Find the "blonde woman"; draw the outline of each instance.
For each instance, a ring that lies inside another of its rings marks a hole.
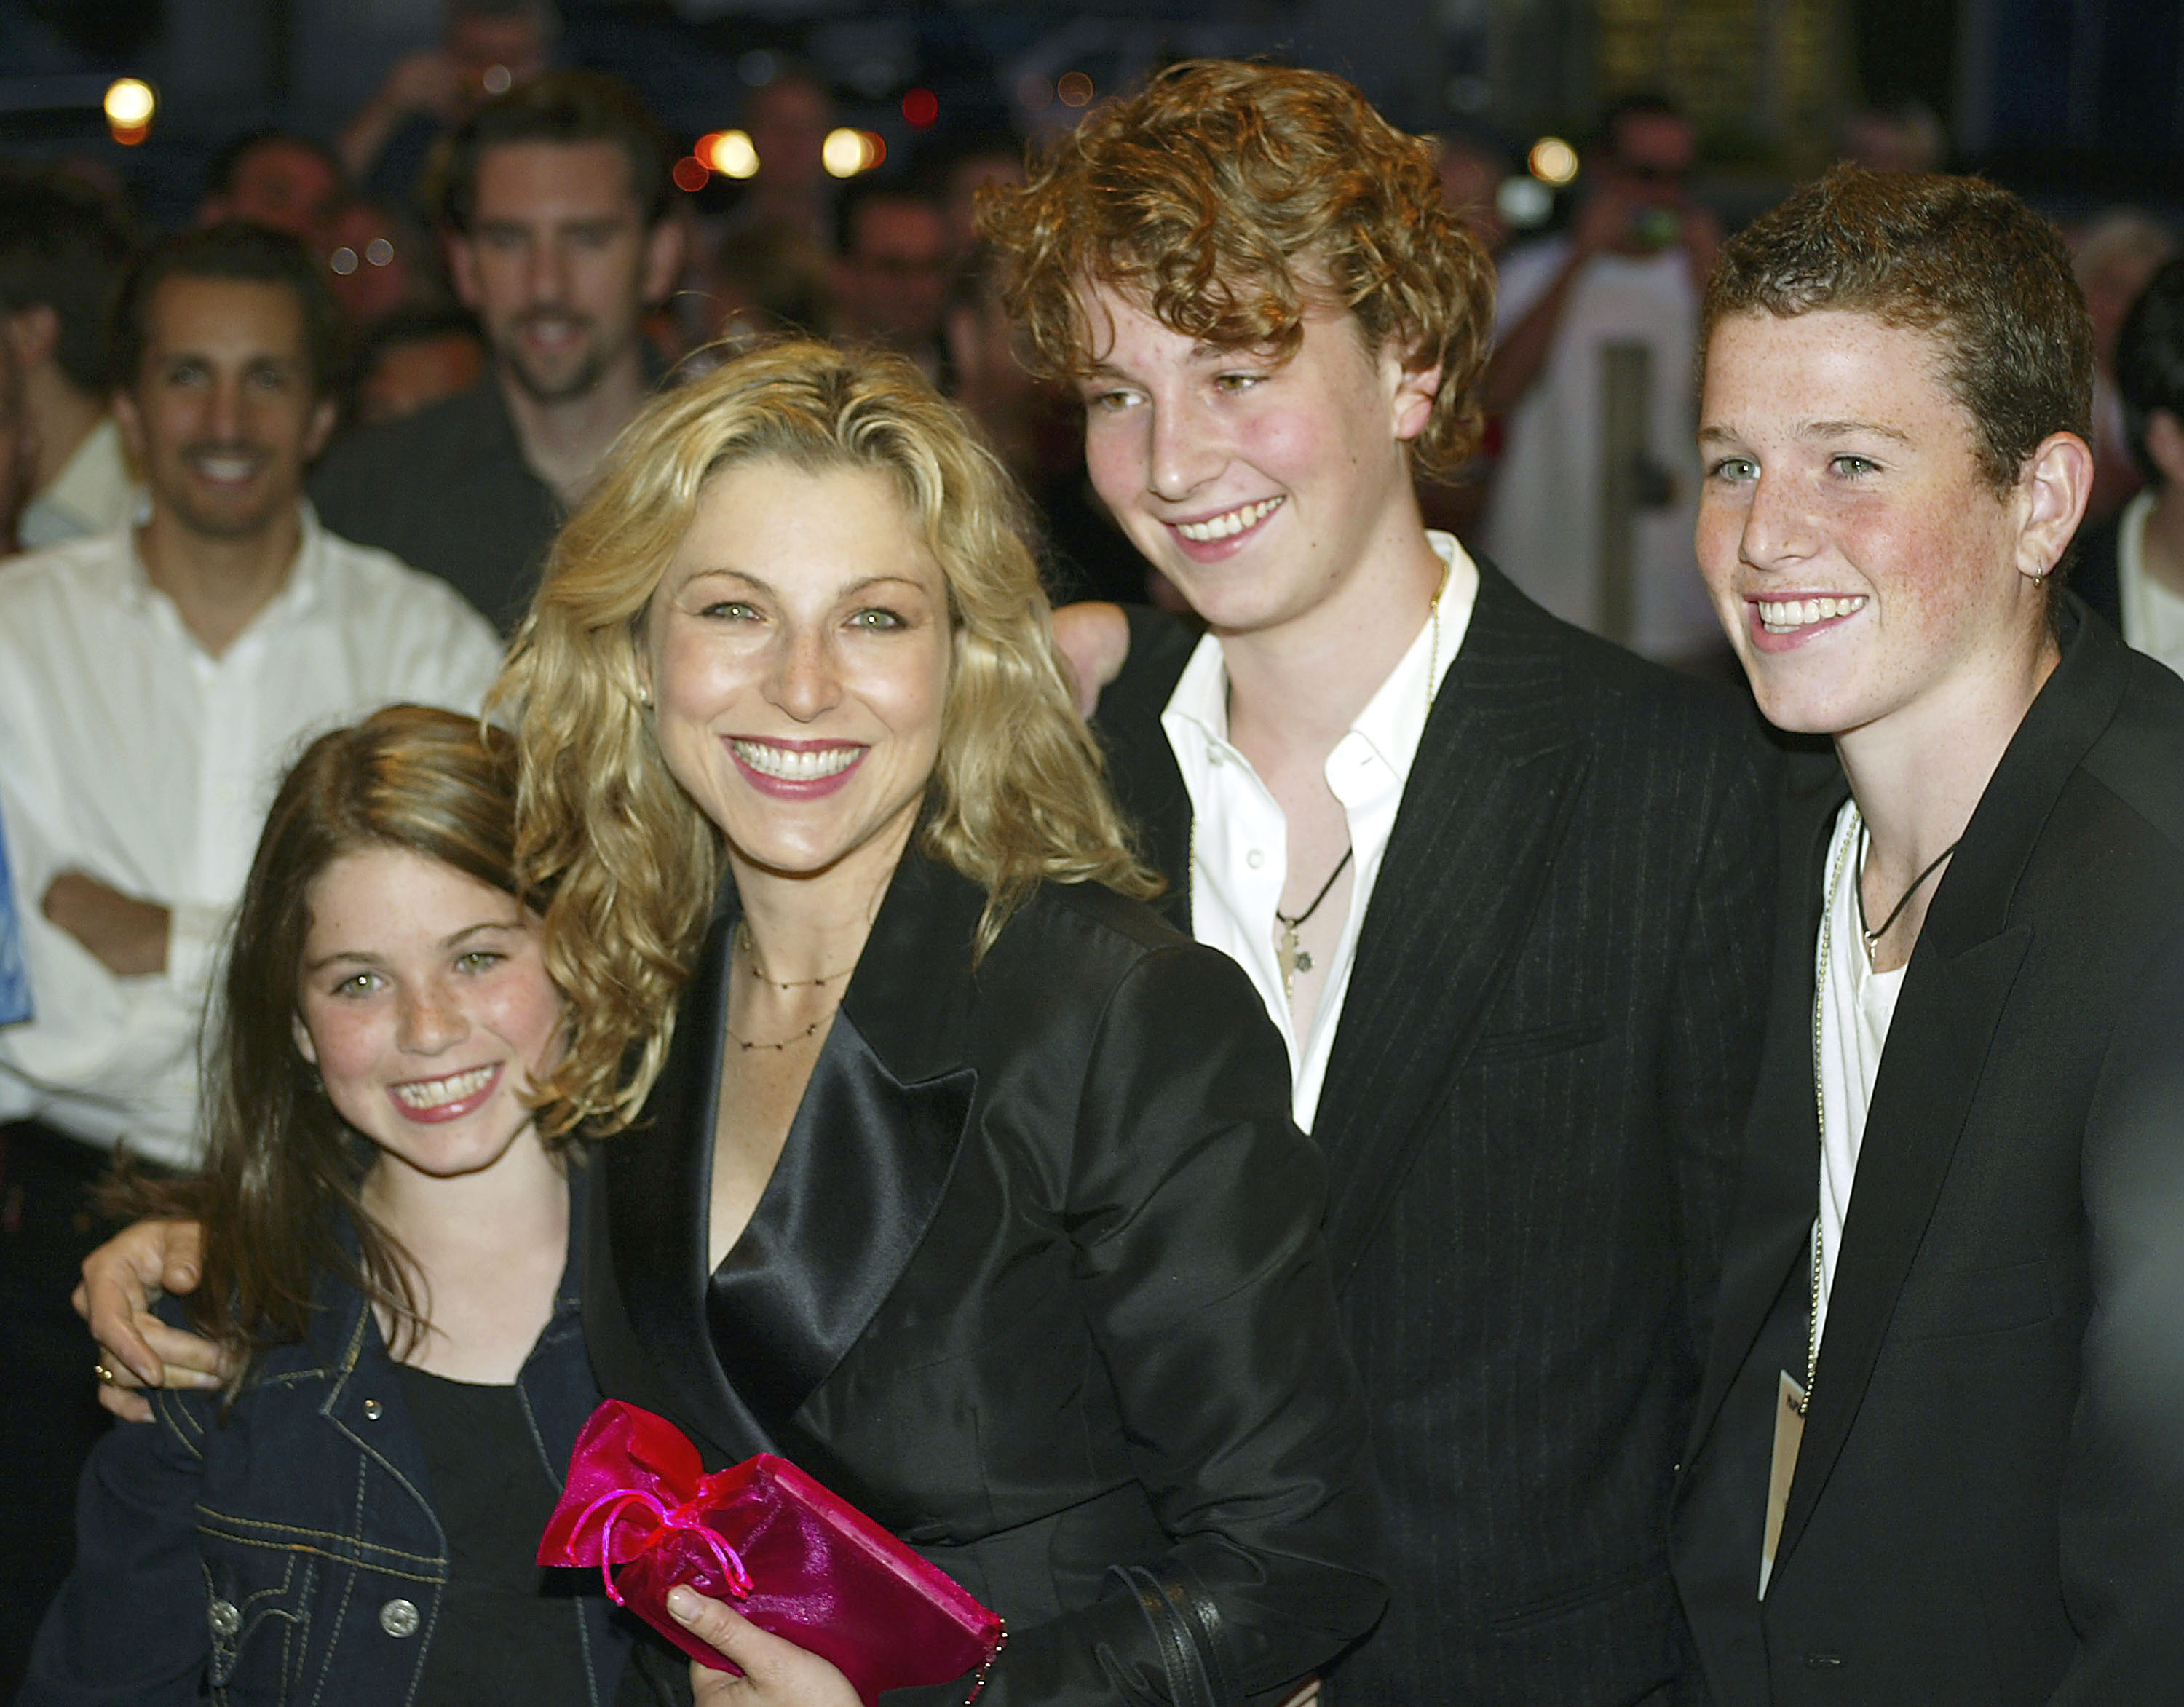
[[[583,1311],[602,1388],[673,1418],[716,1465],[770,1448],[794,1459],[925,1552],[1010,1621],[983,1703],[1243,1702],[1303,1679],[1369,1626],[1383,1603],[1362,1422],[1319,1239],[1321,1160],[1290,1120],[1284,1052],[1240,970],[1127,899],[1151,887],[1119,825],[1050,648],[1046,609],[1008,481],[954,411],[903,361],[795,342],[752,353],[656,402],[630,427],[596,496],[565,530],[499,693],[524,754],[518,862],[544,894],[547,959],[576,1016],[541,1115],[549,1131],[605,1131]],[[701,1674],[704,1699],[803,1704],[854,1702],[833,1668],[704,1603],[692,1621],[750,1675]],[[963,1701],[968,1677],[907,1700]]]

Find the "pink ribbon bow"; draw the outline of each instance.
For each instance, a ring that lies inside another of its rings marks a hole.
[[[786,1460],[764,1454],[708,1474],[695,1448],[671,1422],[632,1405],[610,1400],[595,1410],[576,1444],[561,1498],[539,1543],[540,1565],[599,1569],[610,1599],[642,1617],[689,1656],[717,1671],[737,1669],[666,1611],[668,1591],[682,1583],[716,1600],[734,1599],[749,1621],[830,1660],[871,1704],[883,1691],[983,1676],[1006,1637],[1000,1619],[938,1568]]]

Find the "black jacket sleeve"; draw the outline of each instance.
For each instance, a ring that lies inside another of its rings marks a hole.
[[[2093,1311],[2085,1341],[2083,1381],[2072,1426],[2060,1515],[2065,1599],[2081,1645],[2053,1701],[2055,1707],[2173,1699],[2184,1670],[2184,932],[2158,954],[2109,1051],[2085,1135],[2083,1189],[2092,1237]]]
[[[1325,1173],[1318,1151],[1290,1120],[1284,1053],[1240,970],[1216,952],[1182,943],[1149,954],[1117,989],[1101,1020],[1079,1101],[1067,1213],[1076,1256],[1078,1301],[1116,1389],[1137,1471],[1173,1543],[1162,1559],[1109,1571],[1105,1591],[1091,1605],[1013,1635],[979,1700],[994,1707],[1117,1701],[1199,1707],[1274,1696],[1368,1631],[1385,1604],[1377,1560],[1378,1516],[1360,1390],[1340,1338],[1320,1232]]]

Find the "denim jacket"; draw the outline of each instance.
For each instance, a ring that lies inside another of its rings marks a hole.
[[[214,1703],[394,1705],[412,1699],[432,1642],[449,1552],[430,1496],[423,1448],[406,1412],[401,1382],[365,1300],[354,1289],[322,1277],[308,1337],[265,1354],[224,1418],[214,1393],[154,1393],[154,1421],[114,1427],[91,1456],[79,1492],[77,1558],[37,1637],[20,1707]],[[562,1482],[577,1436],[598,1398],[578,1318],[584,1169],[571,1165],[571,1249],[549,1321],[516,1379],[534,1445],[556,1486]],[[581,1592],[566,1599],[588,1662],[592,1707],[606,1707],[616,1697],[627,1644],[599,1593]]]

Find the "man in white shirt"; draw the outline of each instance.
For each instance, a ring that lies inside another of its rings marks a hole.
[[[106,309],[129,259],[129,242],[109,208],[90,187],[52,174],[12,172],[0,177],[0,323],[20,368],[36,453],[31,494],[17,532],[22,548],[33,548],[118,526],[127,517],[133,498],[133,477],[106,403]]]
[[[1691,203],[1685,186],[1696,155],[1691,123],[1665,101],[1632,96],[1610,108],[1600,146],[1588,156],[1588,191],[1568,233],[1514,249],[1502,260],[1495,353],[1485,387],[1488,410],[1506,415],[1506,447],[1496,475],[1481,537],[1523,589],[1554,614],[1664,662],[1687,663],[1720,652],[1720,641],[1691,548],[1698,470],[1692,451],[1689,381],[1700,292],[1719,238],[1712,216]],[[1603,581],[1603,532],[1614,520],[1604,507],[1604,352],[1618,344],[1642,350],[1648,370],[1639,440],[1646,470],[1629,520],[1628,589],[1616,593]]]
[[[1128,656],[1097,707],[1117,792],[1139,819],[1173,921],[1240,962],[1290,1051],[1295,1115],[1328,1155],[1327,1249],[1368,1396],[1389,1521],[1387,1617],[1324,1686],[1340,1707],[1482,1699],[1613,1707],[1669,1699],[1685,1680],[1680,1619],[1664,1562],[1668,1488],[1703,1343],[1737,1132],[1755,1062],[1768,813],[1755,734],[1726,694],[1658,670],[1557,622],[1418,513],[1412,464],[1449,466],[1469,451],[1490,314],[1490,265],[1445,205],[1430,149],[1388,126],[1348,84],[1318,73],[1208,62],[1172,68],[1137,96],[1089,116],[987,220],[1040,363],[1083,394],[1091,481],[1131,538],[1207,623],[1201,638],[1154,612],[1076,614]]]
[[[0,798],[36,1013],[28,1023],[0,1027],[0,1314],[8,1319],[0,1449],[12,1463],[8,1554],[0,1565],[34,1628],[39,1593],[66,1566],[70,1457],[86,1448],[75,1401],[91,1404],[91,1381],[66,1297],[92,1236],[84,1188],[112,1151],[176,1169],[195,1159],[196,1036],[228,910],[242,888],[265,807],[285,765],[309,735],[393,700],[475,708],[499,665],[492,629],[442,581],[323,531],[302,499],[304,467],[332,425],[337,316],[307,249],[287,235],[231,224],[185,234],[152,251],[124,286],[115,325],[116,418],[146,473],[150,501],[144,521],[0,564]]]

